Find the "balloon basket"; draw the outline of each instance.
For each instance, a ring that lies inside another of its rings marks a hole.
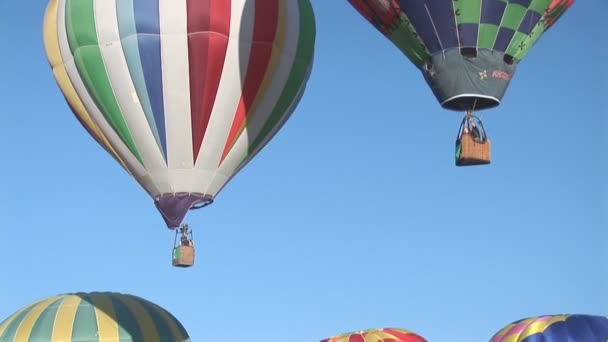
[[[173,261],[172,263],[174,267],[191,267],[194,263],[194,247],[190,246],[178,246],[173,249]]]
[[[489,164],[491,163],[491,145],[490,140],[486,138],[484,142],[476,142],[470,133],[463,133],[456,143],[456,166],[469,166]]]

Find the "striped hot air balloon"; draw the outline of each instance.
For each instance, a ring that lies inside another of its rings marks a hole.
[[[321,342],[427,342],[425,339],[410,331],[397,328],[385,328],[381,329],[372,329],[338,335],[333,337],[322,340]]]
[[[137,181],[153,199],[169,228],[174,229],[180,225],[189,209],[209,204],[233,176],[249,162],[273,137],[294,111],[302,96],[312,69],[315,40],[315,20],[310,0],[50,0],[44,17],[44,43],[48,59],[60,89],[77,118],[87,130]]]
[[[135,341],[158,342],[185,342],[190,341],[188,334],[180,322],[166,310],[151,302],[136,296],[125,294],[105,292],[65,294],[42,299],[21,309],[0,323],[0,342],[32,341],[63,342],[75,341],[82,342],[100,342],[105,341],[126,342]]]
[[[576,314],[574,315],[549,315],[526,318],[512,323],[504,327],[491,338],[490,342],[600,342],[604,342],[608,341],[608,317],[589,315],[584,315]]]

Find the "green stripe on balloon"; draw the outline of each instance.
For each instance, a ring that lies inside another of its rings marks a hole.
[[[527,11],[527,7],[517,4],[513,3],[509,3],[506,8],[502,18],[501,27],[511,29],[509,30],[517,31]]]
[[[49,305],[45,310],[41,312],[38,318],[33,326],[31,330],[31,337],[36,337],[37,339],[41,339],[51,341],[54,325],[55,317],[58,309],[63,299],[59,298]]]
[[[95,24],[94,0],[66,0],[66,29],[70,48],[79,74],[93,100],[114,130],[137,159],[143,164],[140,154],[130,133],[113,91],[104,63],[101,51],[99,46]]]
[[[14,341],[16,333],[21,323],[24,318],[38,303],[38,302],[31,305],[26,309],[11,320],[3,334],[0,335],[0,340],[5,341]]]
[[[419,67],[421,67],[431,58],[425,46],[406,17],[403,18],[407,20],[402,20],[388,38],[401,50],[412,63]]]
[[[539,23],[533,30],[531,34],[527,37],[523,43],[526,45],[526,48],[519,50],[514,56],[515,60],[521,61],[528,54],[532,47],[538,40],[542,35],[544,33],[545,27],[544,23]]]
[[[510,44],[507,49],[506,52],[507,55],[514,56],[521,50],[523,49],[527,49],[527,46],[525,42],[528,36],[529,35],[519,32],[515,32]]]
[[[528,7],[529,7],[529,9],[537,13],[542,15],[545,12],[549,5],[551,0],[533,0]]]
[[[118,328],[119,328],[119,337],[121,341],[144,341],[144,336],[138,322],[134,314],[123,301],[123,297],[114,296],[109,298],[112,302],[112,303],[116,317],[116,321],[121,323]],[[129,327],[128,332],[124,327]]]
[[[79,304],[73,321],[72,340],[77,341],[84,341],[95,340],[97,336],[92,336],[91,333],[97,331],[97,319],[94,306],[92,305],[91,300],[86,294],[76,294],[82,298]]]
[[[479,24],[481,16],[481,6],[482,0],[470,0],[465,2],[463,1],[452,1],[456,12],[457,24]]]
[[[316,30],[313,10],[309,1],[299,1],[299,7],[301,16],[300,20],[301,26],[295,56],[306,56],[306,60],[296,58],[284,89],[274,108],[272,113],[257,137],[249,147],[247,155],[243,157],[241,164],[246,160],[250,154],[258,148],[260,144],[264,141],[277,125],[293,101],[305,80],[309,66],[313,57]]]
[[[499,26],[492,24],[480,24],[479,27],[478,44],[478,48],[485,49],[492,49],[497,36],[499,30]]]
[[[169,341],[173,341],[173,339],[168,340],[165,338],[171,337],[176,338],[176,336],[173,336],[172,330],[169,325],[170,323],[164,320],[160,312],[161,310],[156,310],[156,305],[148,301],[144,300],[139,300],[142,307],[153,322],[161,342]]]

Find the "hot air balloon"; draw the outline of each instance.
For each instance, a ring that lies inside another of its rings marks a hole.
[[[44,19],[44,43],[48,60],[60,89],[76,117],[90,134],[150,195],[169,229],[181,232],[191,233],[187,225],[181,225],[187,212],[211,204],[222,189],[275,135],[293,113],[303,94],[312,69],[316,30],[313,10],[308,0],[49,0]],[[174,251],[174,265],[190,266],[194,260],[191,236],[182,236]]]
[[[322,340],[321,342],[426,342],[425,339],[410,331],[397,328],[385,328],[381,329],[372,329],[338,335],[333,337]]]
[[[573,315],[549,315],[526,318],[512,323],[506,326],[498,332],[491,338],[490,342],[560,342],[564,341],[573,342],[606,342],[608,339],[608,317],[589,315],[575,314]]]
[[[520,61],[525,57],[543,33],[547,31],[572,4],[575,0],[348,0],[351,5],[395,45],[418,68],[440,104],[445,109],[466,112],[459,130],[456,147],[456,166],[490,164],[490,142],[478,117],[474,115],[474,110],[485,110],[499,105]]]
[[[119,341],[180,342],[190,341],[189,335],[181,324],[172,314],[155,304],[145,299],[133,295],[109,292],[93,292],[91,293],[82,293],[64,294],[43,299],[22,308],[0,323],[0,342],[29,341],[67,342],[72,341],[84,342]]]

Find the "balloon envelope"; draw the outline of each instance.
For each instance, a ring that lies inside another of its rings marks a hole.
[[[498,106],[515,72],[517,64],[537,41],[572,4],[575,0],[347,0],[355,9],[389,39],[420,69],[440,104],[445,108],[455,110],[483,109]]]
[[[510,324],[503,328],[493,336],[490,342],[561,342],[565,341],[572,342],[604,342],[608,340],[608,318],[603,316],[583,315],[548,315],[523,319]]]
[[[183,342],[190,341],[188,334],[179,321],[166,310],[151,302],[139,297],[127,294],[94,292],[92,293],[83,293],[65,294],[42,299],[19,310],[2,322],[0,322],[0,342],[29,341],[67,342],[72,341],[85,342],[118,341]]]
[[[308,0],[50,0],[44,17],[44,40],[47,56],[60,89],[77,118],[87,130],[138,182],[150,194],[170,229],[178,227],[189,209],[199,204],[211,202],[232,177],[260,151],[285,123],[299,102],[312,69],[315,34],[314,13]]]
[[[322,342],[427,342],[425,339],[410,331],[397,328],[384,328],[382,329],[372,329],[338,335],[321,341]]]

